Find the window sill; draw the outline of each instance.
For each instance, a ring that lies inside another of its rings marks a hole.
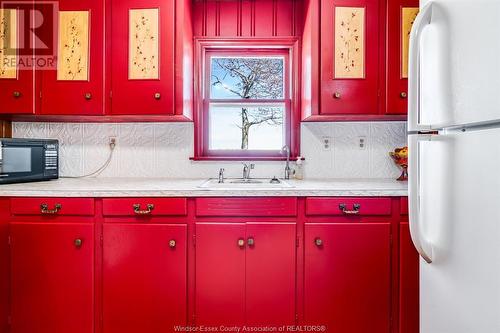
[[[197,156],[193,157],[190,157],[190,160],[195,161],[286,161],[286,157],[265,157],[239,156],[241,157],[235,156]],[[298,159],[296,155],[295,157],[290,157],[290,161],[295,161]],[[303,157],[300,159],[305,160]]]

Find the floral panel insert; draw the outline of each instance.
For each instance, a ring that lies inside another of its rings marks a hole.
[[[17,44],[17,13],[15,9],[0,9],[0,79],[17,79],[17,50],[16,52]]]
[[[57,70],[57,80],[64,81],[85,81],[89,80],[89,11],[60,11],[59,16],[58,49]]]
[[[412,27],[413,24],[417,16],[419,11],[419,7],[403,7],[402,9],[401,36],[402,40],[401,41],[401,78],[408,78],[408,68],[409,46],[409,39]]]
[[[151,9],[133,9],[129,11],[129,79],[134,80],[155,79],[159,79],[159,8]]]
[[[359,79],[365,77],[365,7],[335,7],[335,34],[334,38],[335,52],[335,61],[334,66],[335,70],[334,77],[337,79],[346,79],[344,78]]]

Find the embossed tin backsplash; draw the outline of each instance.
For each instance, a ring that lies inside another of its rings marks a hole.
[[[156,177],[179,178],[199,178],[216,177],[219,168],[224,166],[228,177],[241,176],[241,162],[194,162],[188,159],[193,155],[193,123],[187,123],[46,123],[14,122],[13,127],[13,136],[28,138],[55,138],[60,140],[60,168],[62,176],[77,176],[93,172],[105,162],[109,153],[108,142],[110,137],[117,138],[117,145],[111,164],[99,177]],[[301,129],[301,155],[306,158],[304,165],[305,177],[310,178],[396,178],[400,172],[387,153],[406,144],[406,122],[359,122],[357,123],[303,123]],[[256,162],[256,166],[252,173],[253,177],[282,177],[284,162]],[[324,147],[324,138],[331,138],[329,149]],[[359,144],[360,137],[366,145],[360,149]]]

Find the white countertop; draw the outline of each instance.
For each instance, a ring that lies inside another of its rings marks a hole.
[[[155,178],[91,178],[79,179],[61,178],[63,179],[42,182],[11,184],[0,185],[0,196],[35,197],[211,197],[244,196],[407,196],[407,183],[390,179],[323,179],[293,180],[287,181],[294,187],[273,189],[222,189],[212,190],[198,187],[207,179],[177,179]]]

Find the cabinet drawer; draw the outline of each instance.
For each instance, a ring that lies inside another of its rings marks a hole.
[[[164,216],[173,215],[178,216],[183,215],[187,215],[187,200],[184,198],[119,198],[115,199],[103,199],[103,216]]]
[[[391,215],[391,198],[360,198],[346,197],[344,198],[341,197],[337,198],[306,198],[306,214],[309,215]]]
[[[11,199],[11,213],[14,215],[64,215],[87,216],[92,216],[95,214],[94,199],[90,198],[41,198],[38,197],[34,198],[15,198]]]
[[[271,216],[295,216],[297,213],[297,200],[295,197],[290,198],[200,198],[196,200],[196,216],[231,216],[235,217],[240,216],[244,217],[253,216],[260,216],[264,217]]]

